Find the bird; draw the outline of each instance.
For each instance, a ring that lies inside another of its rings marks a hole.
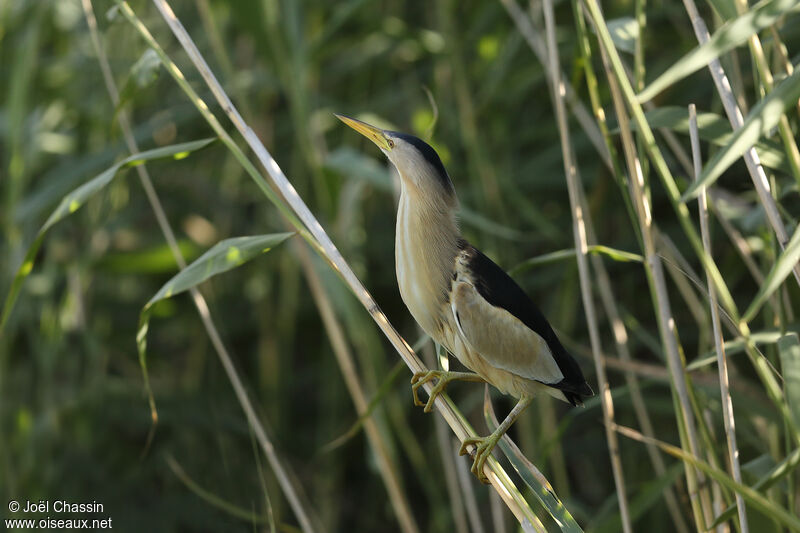
[[[396,276],[401,297],[414,319],[431,338],[459,360],[470,372],[435,370],[415,373],[411,379],[414,404],[429,412],[436,398],[453,381],[485,382],[518,399],[517,403],[500,425],[487,437],[468,437],[462,443],[459,453],[473,455],[472,471],[483,484],[489,482],[484,472],[484,465],[496,444],[536,395],[543,392],[576,406],[583,405],[583,398],[594,395],[578,364],[563,346],[546,318],[524,291],[506,272],[461,235],[458,218],[459,204],[453,183],[435,149],[414,135],[381,129],[351,117],[335,114],[344,123],[376,144],[397,170],[401,184],[396,223],[395,250]],[[418,390],[425,382],[435,382],[424,405],[418,397]]]

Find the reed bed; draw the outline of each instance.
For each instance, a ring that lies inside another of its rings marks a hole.
[[[7,500],[99,500],[124,530],[417,531],[569,531],[800,531],[800,323],[800,154],[796,142],[800,113],[800,9],[796,0],[712,0],[706,3],[598,2],[594,0],[403,3],[399,2],[188,2],[49,1],[0,5],[0,136],[3,153],[0,282],[5,300],[0,323],[0,421],[6,444],[0,448],[0,495]],[[511,403],[487,387],[455,384],[427,416],[413,407],[407,377],[426,368],[459,366],[421,334],[399,299],[394,278],[393,243],[396,178],[380,155],[338,125],[332,112],[344,112],[425,138],[438,150],[460,194],[463,232],[512,273],[545,312],[599,394],[577,410],[542,397],[514,426],[485,468],[492,485],[481,486],[457,453],[461,439],[489,432]]]

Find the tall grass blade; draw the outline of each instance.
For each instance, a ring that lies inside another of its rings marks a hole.
[[[763,99],[753,108],[741,127],[735,131],[733,136],[728,144],[714,156],[706,166],[701,175],[688,189],[681,198],[682,203],[697,196],[699,189],[703,186],[707,187],[716,181],[727,168],[742,156],[764,135],[777,125],[785,109],[796,104],[800,96],[800,68],[792,75],[781,82],[768,96]]]
[[[789,454],[779,463],[769,470],[752,488],[757,491],[765,491],[781,480],[793,473],[800,463],[800,448],[797,448]],[[734,503],[723,512],[716,519],[709,528],[709,530],[716,528],[719,524],[723,523],[731,519],[737,513],[737,508]]]
[[[742,495],[746,501],[755,508],[778,521],[792,531],[800,531],[800,519],[752,488],[736,482],[724,472],[712,466],[680,448],[654,439],[650,439],[636,431],[622,426],[616,426],[615,430],[632,439],[642,442],[652,442],[665,452],[692,465],[732,491]]]
[[[710,142],[718,146],[724,146],[729,143],[733,134],[730,124],[726,119],[716,113],[704,112],[698,114],[697,119],[700,139]],[[653,109],[645,113],[645,117],[651,128],[666,128],[684,134],[688,133],[688,113],[684,107],[676,106],[666,106]],[[789,174],[792,170],[788,162],[786,153],[780,144],[772,140],[764,139],[754,143],[760,160],[763,165]]]
[[[783,15],[789,12],[797,10],[800,5],[797,0],[764,0],[737,18],[725,24],[716,31],[707,42],[697,47],[671,66],[638,95],[639,102],[646,102],[671,85],[709,64],[713,60],[730,50],[746,42],[749,37],[772,25]]]
[[[784,381],[785,396],[789,407],[790,412],[797,426],[800,427],[800,342],[796,333],[789,333],[781,338],[778,342],[778,348],[780,356],[782,374]]]
[[[710,276],[706,270],[714,343],[717,354],[717,362],[720,386],[723,419],[728,447],[730,465],[733,477],[736,482],[741,483],[742,479],[739,458],[739,451],[736,436],[733,408],[729,387],[729,380],[726,355],[723,347],[724,341],[717,296]],[[701,167],[701,153],[695,104],[691,104],[688,108],[690,125],[690,135],[695,179],[699,175]],[[712,251],[706,188],[702,188],[698,200],[698,206],[702,239],[705,250],[711,255]],[[736,499],[739,516],[739,528],[742,533],[749,533],[749,527],[744,502],[741,495],[737,494]]]
[[[792,271],[800,260],[800,225],[795,231],[791,239],[787,244],[784,250],[778,258],[767,275],[763,284],[744,314],[742,320],[747,322],[753,319],[760,308],[781,284]]]
[[[540,266],[574,258],[576,254],[574,248],[570,248],[547,253],[526,260],[510,269],[510,274],[517,274],[528,270],[534,267]],[[605,256],[616,262],[632,262],[643,263],[645,258],[638,254],[602,245],[587,245],[586,252],[593,255]]]
[[[165,158],[183,159],[193,152],[205,147],[216,139],[212,138],[167,146],[135,154],[117,163],[89,181],[70,192],[64,197],[39,231],[35,239],[28,249],[21,265],[17,271],[6,299],[0,319],[0,337],[6,323],[25,280],[32,270],[35,262],[36,255],[43,241],[45,234],[53,225],[80,209],[86,202],[90,198],[109,184],[118,174],[120,170],[140,165],[149,160]]]

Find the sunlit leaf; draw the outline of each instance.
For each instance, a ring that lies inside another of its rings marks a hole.
[[[509,271],[513,274],[517,274],[528,270],[534,267],[561,261],[567,259],[574,258],[576,254],[574,249],[564,249],[531,258],[517,265]],[[603,255],[617,262],[637,262],[641,263],[645,260],[641,255],[601,245],[592,245],[587,248],[588,253],[598,255]]]
[[[5,301],[0,324],[0,335],[12,310],[20,290],[25,279],[32,270],[36,255],[47,231],[59,221],[80,209],[86,202],[90,198],[109,184],[118,174],[120,170],[139,165],[147,161],[156,159],[174,157],[178,154],[190,153],[205,147],[216,139],[211,138],[185,143],[167,146],[139,153],[122,160],[97,176],[70,192],[64,197],[39,231],[35,239],[28,249],[22,263],[17,272]]]
[[[237,237],[226,239],[218,243],[170,279],[145,305],[140,314],[139,326],[136,337],[140,363],[150,404],[153,421],[157,420],[154,398],[150,386],[146,363],[146,341],[151,311],[154,304],[164,299],[172,297],[198,285],[216,275],[235,268],[260,255],[267,252],[290,237],[294,233],[273,234]]]
[[[707,42],[695,48],[671,66],[638,95],[638,101],[643,102],[648,101],[669,86],[698,70],[704,67],[724,53],[746,42],[750,36],[774,24],[781,16],[790,11],[797,10],[800,6],[796,0],[764,0],[751,8],[737,18],[726,23],[715,32]]]
[[[636,21],[633,17],[624,17],[607,21],[607,25],[614,44],[619,50],[633,54],[635,51],[635,44],[639,34],[639,27]]]

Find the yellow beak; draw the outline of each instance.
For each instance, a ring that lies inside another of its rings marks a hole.
[[[343,115],[336,114],[334,115],[347,125],[373,142],[380,148],[384,150],[390,150],[392,146],[382,130],[366,123]]]

